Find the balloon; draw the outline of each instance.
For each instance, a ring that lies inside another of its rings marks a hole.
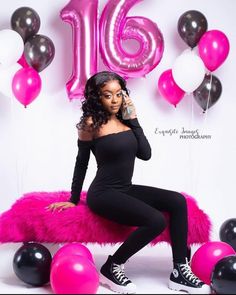
[[[97,271],[96,266],[86,257],[79,255],[67,255],[57,260],[57,262],[52,264],[50,275],[50,281],[52,289],[55,294],[94,294],[97,292],[99,285],[99,275]]]
[[[33,9],[29,7],[21,7],[14,11],[14,12],[11,17],[11,28],[15,31],[19,33],[25,42],[29,37],[30,37],[34,35],[39,31],[40,25],[40,18],[37,12]]]
[[[236,255],[228,255],[217,262],[212,272],[211,279],[211,285],[212,289],[214,292],[214,294],[235,294],[236,290]]]
[[[172,104],[176,107],[176,106],[180,101],[183,97],[185,93],[175,82],[172,75],[172,70],[170,69],[168,69],[161,74],[158,81],[158,88],[161,94],[168,102]]]
[[[204,15],[200,12],[196,10],[190,10],[188,11],[187,11],[181,15],[178,21],[178,32],[180,36],[186,44],[193,48],[197,45],[199,41],[202,36],[207,30],[208,25],[207,20]]]
[[[3,68],[3,70],[0,66],[0,92],[7,97],[14,97],[14,95],[12,89],[12,81],[15,74],[18,70],[22,69],[22,66],[18,63],[16,63],[6,68]]]
[[[63,257],[71,255],[79,255],[83,256],[87,258],[93,263],[94,263],[93,257],[91,253],[87,247],[80,243],[71,243],[64,245],[57,251],[53,257],[52,261],[52,265],[62,258]]]
[[[24,43],[22,38],[18,33],[13,30],[9,29],[5,29],[0,31],[0,68],[5,67],[5,68],[14,64],[18,61],[23,53],[24,49]]]
[[[101,16],[99,25],[100,37],[100,48],[101,56],[105,65],[114,72],[116,72],[125,78],[132,78],[144,76],[154,69],[159,63],[162,57],[164,49],[164,44],[163,37],[156,23],[144,17],[136,16],[138,17],[127,17],[128,11],[137,3],[141,0],[129,0],[125,1],[115,0],[110,0],[106,4]],[[128,53],[122,46],[122,42],[129,39],[133,39],[139,42],[139,48],[136,52]]]
[[[211,74],[206,74],[204,79],[200,86],[193,92],[193,96],[196,101],[200,107],[204,110],[204,112],[215,104],[219,99],[221,95],[222,91],[222,86],[220,80],[215,76]]]
[[[54,57],[55,53],[55,49],[54,45],[52,41],[49,37],[43,35],[37,34],[27,40],[24,47],[24,56],[28,64],[32,67],[38,72],[40,72],[48,66],[52,61]]]
[[[66,85],[67,93],[70,100],[76,98],[80,98],[83,96],[84,88],[88,78],[97,72],[98,54],[98,0],[72,0],[60,11],[60,16],[62,20],[70,24],[72,29],[73,53],[72,73],[70,78]]]
[[[219,260],[224,257],[228,255],[234,255],[235,253],[234,249],[229,245],[226,243],[219,241],[212,241],[204,244],[198,248],[195,252],[192,257],[191,263],[191,267],[194,274],[199,277],[200,280],[209,285],[210,284],[211,276],[214,267]]]
[[[29,65],[26,60],[24,54],[25,53],[23,53],[19,60],[16,62],[19,64],[23,67],[29,67]]]
[[[202,37],[199,42],[198,47],[199,54],[204,63],[206,67],[209,71],[213,71],[217,69],[225,60],[227,57],[229,53],[230,46],[229,41],[226,35],[222,32],[218,30],[210,30],[205,33]]]
[[[14,76],[12,82],[12,87],[13,93],[19,102],[25,106],[25,107],[29,104],[37,97],[40,92],[41,88],[41,79],[37,71],[36,71],[32,68],[28,67],[30,68],[23,68],[17,71]]]
[[[18,249],[14,255],[13,262],[13,268],[16,275],[19,279],[28,284],[34,286],[41,286],[49,282],[50,278],[50,267],[52,258],[50,251],[46,247],[41,244],[35,243],[26,243]]]
[[[226,220],[225,220],[222,225],[221,225],[219,234],[220,236],[220,240],[227,243],[231,246],[232,246],[235,251],[236,251],[236,218],[231,218]]]
[[[177,57],[172,68],[172,71],[173,77],[177,85],[184,91],[189,93],[195,90],[202,82],[204,78],[205,74],[205,69],[204,64],[199,56],[197,55],[192,51],[188,49],[181,54],[181,55]]]

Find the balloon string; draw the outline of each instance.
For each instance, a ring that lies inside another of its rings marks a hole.
[[[189,171],[190,187],[191,193],[193,190],[193,167],[192,150],[192,142],[190,139],[189,144]],[[194,116],[193,109],[193,95],[192,93],[191,106],[191,113],[190,126],[190,130],[192,130]]]
[[[210,78],[209,89],[207,101],[206,110],[203,111],[204,118],[201,129],[201,134],[204,134],[206,127],[208,111],[209,103],[211,94],[212,82],[212,73],[210,73]],[[197,162],[196,177],[196,182],[195,187],[196,195],[198,194],[199,182],[199,173],[201,161],[201,159],[200,158]],[[205,146],[201,144],[202,149]]]
[[[12,95],[10,99],[11,105],[11,125],[12,129],[13,139],[14,144],[13,145],[15,149],[14,152],[15,163],[16,181],[16,186],[17,196],[19,196],[21,192],[21,187],[20,178],[19,167],[17,151],[18,143],[17,145],[16,132],[16,113],[14,107],[13,99]]]

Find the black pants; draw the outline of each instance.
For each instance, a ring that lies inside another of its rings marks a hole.
[[[87,201],[89,206],[92,211],[99,215],[123,225],[134,226],[138,227],[122,244],[113,255],[113,261],[118,264],[124,263],[133,255],[159,235],[167,227],[166,219],[163,212],[168,212],[170,216],[170,225],[169,223],[173,257],[173,262],[185,262],[185,257],[187,257],[187,232],[188,228],[187,221],[187,207],[185,197],[181,194],[176,192],[149,186],[137,185],[132,185],[125,193],[112,189],[106,191],[97,195],[90,193]]]

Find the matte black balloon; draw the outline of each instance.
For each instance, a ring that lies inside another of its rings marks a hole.
[[[29,38],[25,44],[24,49],[24,55],[26,60],[28,64],[32,67],[38,72],[39,72],[46,68],[52,61],[55,55],[55,49],[54,45],[52,41],[49,37],[43,35],[37,34],[30,38]]]
[[[204,112],[215,104],[219,99],[221,95],[222,91],[222,86],[220,81],[217,77],[211,74],[210,74],[206,74],[203,81],[199,87],[193,92],[193,96],[196,101],[199,105],[204,111]],[[212,75],[212,79],[211,76],[211,75]]]
[[[214,267],[211,277],[211,287],[213,291],[217,294],[236,294],[236,255],[228,255],[218,261]]]
[[[220,228],[219,237],[220,235],[220,240],[227,243],[236,251],[236,218],[232,218],[230,219],[229,219],[224,222],[223,223]]]
[[[191,10],[187,11],[181,15],[178,21],[178,26],[177,24],[179,34],[186,44],[193,48],[197,45],[201,38],[203,34],[207,31],[208,25],[207,20],[204,15],[200,12],[196,10]]]
[[[39,31],[40,25],[40,18],[37,12],[33,9],[29,7],[20,7],[12,14],[11,19],[11,28],[19,33],[25,42],[28,38],[34,35]]]
[[[14,256],[13,263],[13,268],[16,275],[19,279],[28,284],[34,286],[41,286],[49,282],[50,278],[50,270],[52,258],[50,251],[46,247],[41,244],[35,243],[26,243],[17,250]]]

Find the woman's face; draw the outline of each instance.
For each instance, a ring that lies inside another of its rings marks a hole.
[[[111,80],[106,83],[105,86],[101,87],[100,92],[100,94],[101,102],[103,106],[109,113],[114,114],[118,113],[119,110],[122,104],[122,90],[118,80]]]

